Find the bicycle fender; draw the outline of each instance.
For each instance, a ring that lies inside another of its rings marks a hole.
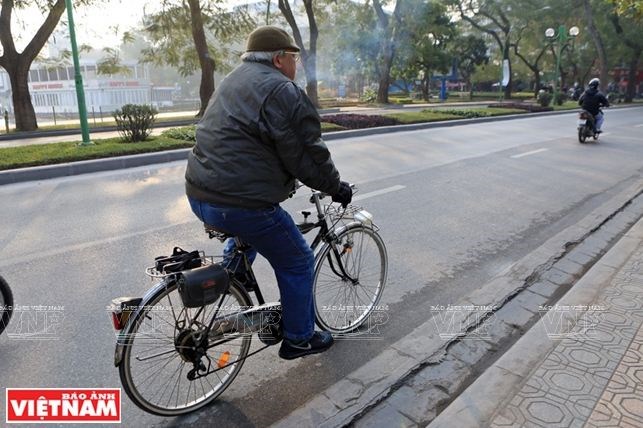
[[[154,299],[169,286],[175,281],[174,277],[168,277],[157,283],[150,289],[146,293],[143,297],[137,309],[130,315],[126,326],[119,334],[117,338],[114,355],[114,364],[116,368],[121,364],[125,348],[130,343],[130,332],[135,321],[140,317],[141,313],[148,303]]]
[[[348,223],[337,228],[330,232],[328,233],[334,233],[335,235],[339,235],[343,233],[349,229],[357,227],[365,227],[358,221],[353,221],[349,223]],[[315,248],[314,252],[314,256],[316,260],[317,259],[319,254],[321,253],[325,246],[326,245],[319,245]],[[324,242],[323,240],[322,243]]]

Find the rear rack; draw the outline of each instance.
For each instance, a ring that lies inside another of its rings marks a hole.
[[[163,271],[158,271],[154,265],[149,267],[145,268],[145,274],[153,280],[165,278],[172,275],[175,275],[179,272],[171,272],[167,273]],[[201,266],[204,266],[216,263],[220,260],[222,260],[224,256],[215,256],[205,255],[203,251],[199,251],[201,262]]]

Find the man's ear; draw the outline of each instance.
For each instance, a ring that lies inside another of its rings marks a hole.
[[[278,54],[273,56],[273,64],[276,68],[281,69],[283,68],[283,61],[284,55],[278,55]]]

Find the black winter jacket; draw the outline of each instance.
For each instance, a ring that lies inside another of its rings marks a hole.
[[[294,189],[295,178],[312,188],[334,195],[339,190],[340,176],[321,137],[320,117],[311,101],[301,89],[269,63],[244,61],[223,80],[211,99],[203,117],[197,125],[195,147],[189,155],[186,173],[186,195],[199,200],[232,207],[263,208],[285,200]]]
[[[595,116],[598,115],[601,106],[609,107],[609,103],[605,96],[595,88],[590,87],[582,94],[579,100],[579,105],[582,106],[582,109],[586,110]]]

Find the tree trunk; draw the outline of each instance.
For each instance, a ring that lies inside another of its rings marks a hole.
[[[202,117],[208,104],[209,100],[215,89],[214,78],[214,74],[216,67],[214,60],[210,57],[204,30],[203,19],[199,0],[188,0],[191,17],[192,33],[201,68],[201,79],[199,92],[200,98],[200,108],[196,116]]]
[[[390,84],[390,72],[392,60],[392,55],[390,51],[386,53],[378,80],[377,103],[387,104],[389,102],[388,97],[389,88]]]
[[[599,70],[601,85],[605,87],[607,86],[609,77],[606,51],[599,31],[597,29],[594,23],[593,14],[589,0],[583,0],[583,3],[586,17],[588,24],[588,30],[596,47],[599,64]]]
[[[377,22],[381,32],[381,39],[379,57],[380,64],[377,66],[379,87],[378,88],[377,103],[388,103],[388,94],[390,82],[390,72],[395,54],[395,45],[398,26],[401,25],[401,17],[400,17],[403,0],[397,0],[396,2],[391,21],[388,16],[383,10],[380,0],[373,0],[373,5],[377,18]]]
[[[316,73],[316,57],[318,33],[318,29],[314,15],[313,0],[303,0],[308,20],[309,28],[309,49],[305,48],[301,34],[293,14],[288,0],[279,0],[278,5],[280,10],[291,28],[295,42],[301,48],[301,54],[306,80],[306,93],[314,105],[319,109],[319,104]]]
[[[30,94],[28,84],[28,69],[21,71],[19,65],[8,70],[12,91],[12,98],[14,111],[16,130],[21,131],[35,131],[38,127],[35,113]]]
[[[535,84],[534,91],[534,97],[537,97],[541,86],[540,76],[540,72],[539,70],[535,70],[534,73]]]
[[[625,95],[625,102],[632,102],[636,91],[636,81],[638,68],[638,64],[643,46],[637,39],[631,39],[624,36],[624,31],[620,23],[619,15],[613,13],[610,18],[616,32],[626,46],[632,50],[632,55],[630,58],[630,62],[628,76],[628,82]]]
[[[305,62],[304,66],[306,77],[306,93],[315,107],[319,108],[319,101],[317,84],[316,73],[316,56],[310,55]]]
[[[22,52],[18,55],[13,39],[11,27],[11,18],[14,6],[14,0],[2,0],[0,12],[0,40],[2,55],[0,55],[0,67],[4,68],[9,75],[12,91],[12,98],[17,131],[32,131],[37,129],[37,121],[28,86],[28,75],[30,66],[55,28],[65,10],[65,0],[58,0],[54,3],[49,1],[49,11],[44,21]]]
[[[638,70],[638,65],[641,53],[641,49],[639,49],[635,51],[634,50],[630,62],[628,76],[628,82],[624,102],[628,103],[632,102],[635,95],[636,89],[636,82]]]
[[[430,102],[430,89],[429,85],[430,81],[430,70],[426,69],[423,76],[421,84],[422,94],[423,100]]]

